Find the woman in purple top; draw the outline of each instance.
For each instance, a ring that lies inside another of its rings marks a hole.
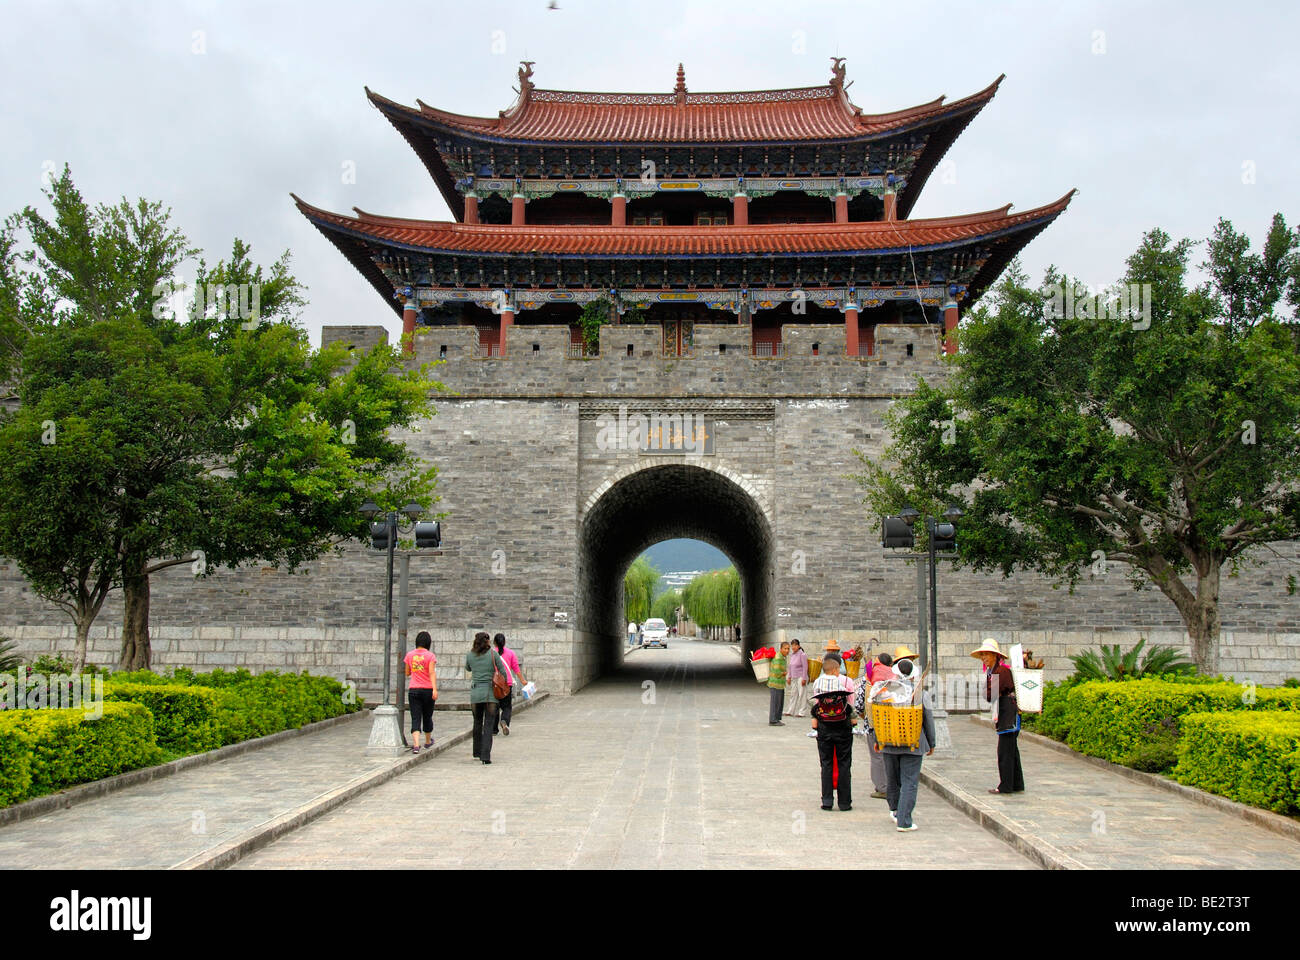
[[[506,696],[498,700],[497,723],[494,727],[494,733],[509,736],[509,724],[512,717],[512,704],[516,678],[520,685],[526,683],[522,675],[517,654],[506,646],[506,637],[502,632],[494,636],[494,644],[501,658],[508,668],[506,676],[507,682],[507,691]]]
[[[803,717],[807,703],[808,660],[807,655],[798,639],[793,639],[787,666],[787,680],[791,694],[788,708],[785,712],[786,716]]]

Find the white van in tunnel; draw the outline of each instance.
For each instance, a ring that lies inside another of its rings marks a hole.
[[[652,618],[645,621],[642,630],[642,646],[656,646],[666,648],[668,644],[668,628],[664,620],[659,618]]]

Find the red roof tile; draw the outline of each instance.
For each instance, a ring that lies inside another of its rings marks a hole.
[[[702,227],[522,226],[472,225],[377,216],[358,210],[355,217],[332,213],[309,205],[294,196],[300,210],[321,229],[420,249],[503,255],[679,256],[684,255],[756,255],[770,253],[827,253],[931,247],[990,236],[1060,215],[1073,196],[1073,190],[1054,203],[1015,214],[1009,213],[1010,207],[963,216],[907,221]]]
[[[473,117],[440,110],[418,101],[419,110],[407,107],[367,90],[370,100],[388,113],[398,112],[471,134],[518,142],[682,143],[787,142],[857,139],[883,134],[983,105],[995,94],[1001,77],[986,89],[964,99],[945,104],[943,97],[919,106],[884,114],[863,114],[836,85],[776,90],[721,93],[645,94],[574,92],[527,87],[515,105],[495,118]]]

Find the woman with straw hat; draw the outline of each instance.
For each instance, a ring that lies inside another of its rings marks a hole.
[[[907,659],[916,660],[918,655],[905,645],[898,645],[893,652],[893,660],[896,667],[900,660]]]
[[[1000,779],[998,787],[989,789],[990,794],[1005,794],[1023,792],[1025,788],[1018,746],[1018,734],[1020,730],[1020,718],[1013,677],[1006,656],[995,639],[989,638],[970,655],[982,661],[984,667],[987,697],[994,706],[995,727],[998,737],[997,759]]]

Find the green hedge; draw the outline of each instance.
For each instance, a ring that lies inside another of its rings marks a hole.
[[[86,720],[83,708],[0,711],[0,807],[32,796],[163,761],[163,749],[182,754],[195,753],[323,720],[363,708],[354,696],[345,701],[343,684],[331,677],[272,672],[254,675],[244,669],[197,674],[180,668],[167,677],[147,671],[114,674],[105,682],[103,719]]]
[[[1181,782],[1246,803],[1286,814],[1300,813],[1300,713],[1251,710],[1226,713],[1193,713],[1181,718],[1182,736],[1177,749],[1178,761],[1172,775]]]
[[[254,675],[245,669],[197,674],[182,667],[166,678],[146,671],[115,675],[106,685],[106,698],[144,703],[155,713],[159,742],[170,749],[185,753],[197,752],[301,726],[360,709],[360,702],[345,703],[343,686],[336,678],[271,671]]]
[[[32,757],[34,741],[22,726],[13,722],[19,711],[0,711],[0,807],[20,801],[28,796],[32,781]]]
[[[1077,751],[1143,770],[1166,771],[1176,762],[1180,717],[1198,712],[1300,710],[1300,690],[1257,688],[1253,704],[1247,702],[1247,687],[1227,682],[1186,683],[1160,679],[1120,681],[1088,681],[1069,689],[1064,722],[1068,727],[1067,743]]]
[[[157,742],[164,748],[182,753],[198,753],[223,745],[222,711],[224,695],[217,691],[200,687],[162,683],[120,682],[113,678],[105,686],[104,696],[106,701],[123,701],[141,704],[147,707],[153,715]]]
[[[101,716],[88,716],[84,708],[0,711],[0,805],[6,805],[39,795],[157,763],[163,758],[156,742],[152,715],[144,705],[129,703],[104,703]]]

